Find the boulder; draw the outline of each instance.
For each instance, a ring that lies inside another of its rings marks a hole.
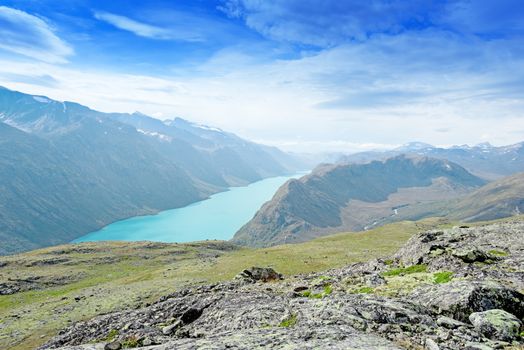
[[[462,249],[454,251],[453,251],[452,255],[460,259],[464,262],[466,263],[483,262],[491,258],[491,256],[485,252],[481,250],[475,248],[472,248],[468,249]]]
[[[255,282],[259,281],[266,282],[277,280],[282,280],[282,274],[278,273],[273,269],[268,267],[252,267],[245,270],[238,274],[235,279],[247,281],[251,282]]]
[[[495,340],[510,341],[516,339],[519,335],[520,330],[522,326],[522,322],[514,315],[503,310],[498,309],[488,310],[488,311],[472,313],[469,317],[470,321],[479,332],[488,338]]]
[[[524,317],[524,295],[517,291],[493,282],[465,281],[452,281],[452,282],[444,284],[419,287],[412,292],[407,299],[412,300],[416,300],[417,304],[422,305],[439,314],[445,315],[464,322],[468,322],[469,315],[475,312],[480,312],[492,309],[502,309],[513,313],[518,317]]]

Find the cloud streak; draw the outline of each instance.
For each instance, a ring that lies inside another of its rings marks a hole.
[[[43,19],[22,11],[4,6],[0,6],[0,49],[42,61],[52,63],[67,63],[67,57],[72,55],[74,51],[72,47],[64,41],[58,37],[48,23],[43,20]]]
[[[94,17],[99,20],[103,21],[119,29],[130,32],[138,36],[152,39],[163,40],[179,40],[193,42],[203,41],[203,38],[199,34],[186,31],[178,31],[175,29],[165,28],[141,22],[124,16],[106,12],[95,12]]]

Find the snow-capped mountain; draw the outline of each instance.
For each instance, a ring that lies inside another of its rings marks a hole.
[[[464,145],[452,146],[448,148],[438,147],[419,142],[413,142],[392,150],[382,152],[378,151],[364,152],[354,154],[346,155],[340,158],[338,162],[347,163],[365,163],[374,160],[383,160],[401,154],[412,154],[450,160],[461,165],[471,172],[486,179],[494,179],[520,172],[524,172],[524,142],[511,145],[498,147],[486,142],[474,146]]]

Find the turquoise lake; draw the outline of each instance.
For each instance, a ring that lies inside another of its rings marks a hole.
[[[141,216],[134,217],[113,223],[99,230],[85,235],[73,242],[101,241],[110,240],[135,241],[184,242],[212,239],[225,240],[232,238],[236,231],[251,219],[263,203],[271,199],[277,189],[289,179],[303,176],[305,172],[289,176],[284,176],[268,178],[243,187],[232,187],[228,191],[215,194],[208,199],[194,203],[185,207],[163,211],[155,215]]]

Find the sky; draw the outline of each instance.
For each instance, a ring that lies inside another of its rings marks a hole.
[[[474,144],[488,141],[498,146],[524,141],[524,2],[520,0],[417,0],[322,0],[176,0],[134,1],[42,0],[0,1],[0,85],[23,92],[48,96],[53,99],[74,101],[105,112],[141,112],[160,119],[179,117],[231,131],[245,138],[296,152],[350,152],[390,148],[412,141],[424,141],[435,145]]]

